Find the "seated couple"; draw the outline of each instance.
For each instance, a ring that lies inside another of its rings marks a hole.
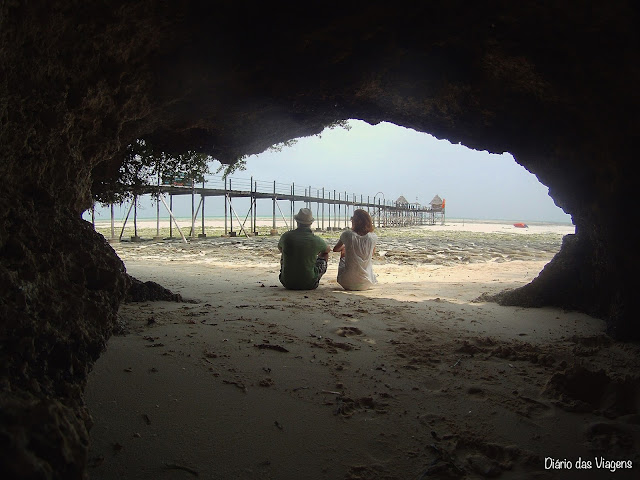
[[[281,236],[278,247],[281,253],[281,269],[279,278],[284,288],[296,290],[310,290],[318,287],[320,279],[327,269],[328,256],[331,248],[323,239],[313,234],[310,227],[314,220],[310,209],[302,208],[294,217],[297,223],[297,229],[286,232]],[[332,251],[341,253],[337,278],[338,283],[347,290],[365,290],[371,288],[377,281],[372,269],[372,259],[378,237],[373,233],[374,227],[370,216],[365,210],[357,209],[351,218],[352,228],[343,232]]]

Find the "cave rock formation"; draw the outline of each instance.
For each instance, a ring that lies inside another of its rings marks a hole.
[[[638,9],[633,2],[466,2],[462,1],[337,3],[297,2],[286,7],[272,2],[258,2],[251,8],[241,2],[100,2],[0,1],[0,252],[1,324],[0,455],[4,471],[21,478],[84,478],[90,420],[81,396],[88,372],[114,328],[118,306],[125,297],[129,281],[123,265],[108,244],[81,219],[81,212],[90,206],[92,190],[117,174],[125,146],[137,138],[148,138],[167,151],[199,150],[227,163],[292,138],[318,133],[332,121],[353,118],[374,124],[384,120],[492,153],[509,152],[545,185],[558,206],[571,215],[577,232],[566,238],[559,254],[529,286],[500,295],[499,302],[531,306],[552,305],[579,310],[606,319],[610,335],[625,340],[640,339],[632,303],[638,262],[628,225],[635,217],[631,169],[638,123]]]

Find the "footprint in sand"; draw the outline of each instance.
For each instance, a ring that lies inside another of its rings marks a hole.
[[[338,328],[335,333],[340,336],[343,337],[349,337],[354,336],[363,335],[363,333],[359,328],[355,327],[347,326],[343,326],[345,327]]]
[[[335,332],[338,335],[342,337],[354,337],[358,336],[359,337],[364,336],[364,332],[358,328],[349,326],[345,326],[337,329]],[[375,345],[377,343],[373,338],[367,337],[365,338],[361,338],[362,341],[371,345]]]

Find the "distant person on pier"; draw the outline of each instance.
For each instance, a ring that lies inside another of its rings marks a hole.
[[[377,235],[373,233],[374,227],[371,217],[365,210],[356,209],[351,219],[352,225],[351,230],[347,230],[342,233],[339,240],[333,249],[334,252],[342,252],[338,268],[337,282],[346,290],[366,290],[371,288],[378,282],[371,266],[377,240]]]
[[[311,225],[314,221],[311,210],[303,207],[294,217],[297,223],[297,229],[283,233],[277,246],[281,253],[281,267],[279,279],[285,288],[293,290],[310,290],[318,287],[320,279],[327,269],[328,257],[331,247],[321,238],[313,234],[311,230]]]

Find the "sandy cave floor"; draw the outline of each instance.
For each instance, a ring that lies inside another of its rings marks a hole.
[[[610,341],[601,320],[558,309],[523,309],[473,301],[483,293],[492,293],[528,283],[554,254],[547,252],[521,256],[524,260],[425,263],[412,261],[411,248],[389,248],[390,255],[376,260],[375,268],[380,284],[367,292],[346,292],[336,283],[337,257],[333,257],[319,289],[305,292],[283,290],[277,279],[279,266],[273,240],[194,243],[160,242],[114,244],[129,273],[139,279],[157,282],[195,303],[157,302],[123,304],[120,314],[126,333],[112,337],[90,376],[85,397],[95,423],[91,431],[90,472],[91,479],[192,479],[408,479],[441,478],[636,478],[640,467],[639,346]],[[573,468],[549,468],[550,459],[571,461]],[[577,460],[591,461],[591,469],[577,469]],[[617,465],[601,461],[625,461]]]

